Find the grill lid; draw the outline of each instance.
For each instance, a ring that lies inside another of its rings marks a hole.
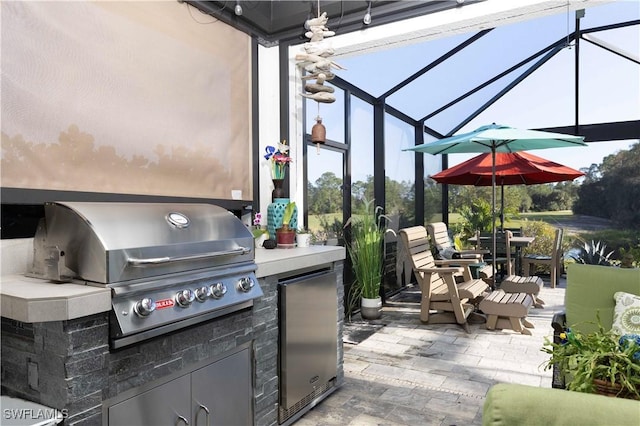
[[[254,263],[254,246],[252,234],[242,222],[230,212],[218,206],[207,204],[64,202],[45,203],[45,218],[39,225],[34,242],[34,261],[31,275],[56,281],[66,281],[76,278],[107,284],[179,272],[243,263]]]

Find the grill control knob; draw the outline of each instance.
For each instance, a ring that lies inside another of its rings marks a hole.
[[[219,299],[223,297],[226,294],[227,290],[226,286],[221,282],[217,283],[210,285],[211,295],[214,299]]]
[[[178,292],[175,297],[177,304],[182,307],[187,307],[194,301],[195,297],[195,295],[193,291],[189,289],[187,289]]]
[[[249,277],[244,277],[239,280],[237,285],[239,290],[244,292],[248,292],[253,288],[254,284],[253,280]]]
[[[153,299],[148,298],[144,298],[135,304],[133,309],[136,314],[140,317],[145,317],[149,315],[156,309],[156,305]]]
[[[198,287],[195,291],[195,299],[200,302],[204,302],[211,294],[211,292],[210,288],[206,286]]]

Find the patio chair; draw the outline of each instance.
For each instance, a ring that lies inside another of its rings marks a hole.
[[[563,254],[562,248],[563,228],[556,228],[552,252],[550,255],[540,254],[529,254],[524,256],[522,261],[524,276],[528,277],[532,276],[536,266],[541,265],[545,265],[549,267],[550,271],[550,283],[552,288],[556,288],[559,276],[562,270]]]
[[[469,264],[474,278],[482,278],[487,280],[493,277],[492,267],[484,262],[483,255],[488,254],[489,250],[478,250],[474,249],[456,250],[453,243],[450,238],[447,226],[444,222],[436,222],[427,224],[427,228],[432,245],[441,253],[456,251],[460,259],[475,259],[477,263],[476,265]]]
[[[430,248],[426,230],[422,225],[400,230],[399,234],[411,258],[413,270],[421,290],[421,305],[420,320],[428,324],[441,323],[456,323],[461,325],[468,334],[470,332],[468,318],[474,313],[479,302],[481,311],[487,315],[487,328],[492,330],[507,328],[529,335],[526,329],[533,326],[525,319],[533,300],[527,293],[513,293],[506,295],[503,290],[488,292],[489,285],[483,280],[472,278],[467,264],[476,262],[476,259],[435,260]],[[455,274],[462,274],[463,282],[456,282]],[[457,264],[461,266],[439,266],[438,265]]]
[[[510,241],[512,233],[509,229],[503,232],[499,231],[496,232],[496,251],[498,255],[496,259],[496,266],[500,269],[494,273],[501,278],[497,287],[507,293],[524,293],[528,294],[532,301],[532,305],[536,308],[543,308],[545,303],[538,295],[543,286],[543,280],[536,276],[520,276],[513,273],[513,265],[515,258],[514,248]],[[492,237],[490,233],[477,233],[477,240],[481,247],[492,247]],[[492,259],[486,259],[487,263],[492,262]]]
[[[493,253],[493,237],[491,232],[476,232],[476,239],[477,241],[476,250],[483,250],[489,252],[484,256],[486,263],[493,263],[493,259],[495,255],[495,261],[498,271],[494,271],[494,274],[503,278],[513,274],[513,248],[510,242],[510,238],[512,237],[512,232],[508,230],[504,231],[496,230],[496,254]]]
[[[447,225],[443,222],[436,222],[427,224],[427,229],[433,245],[439,252],[450,250],[453,250],[460,254],[460,258],[467,259],[475,259],[478,261],[483,261],[483,255],[490,252],[486,250],[456,250],[452,241],[449,235]]]
[[[413,271],[422,294],[420,320],[425,323],[458,323],[469,333],[468,317],[474,312],[476,299],[484,295],[488,288],[487,283],[480,279],[473,279],[468,267],[457,266],[453,267],[437,266],[441,265],[475,263],[476,259],[435,260],[430,247],[427,232],[425,226],[415,226],[408,228],[401,229],[399,233],[412,264]],[[455,274],[462,274],[464,281],[456,284]]]

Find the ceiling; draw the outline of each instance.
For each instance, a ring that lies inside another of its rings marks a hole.
[[[456,110],[450,99],[442,100],[442,105],[423,105],[425,110],[410,114],[399,104],[398,110],[430,125],[427,119],[439,111],[447,112],[454,118],[466,117],[470,120],[480,111],[485,109],[549,59],[552,55],[536,63],[531,62],[512,73],[510,80],[502,77],[503,87],[497,87],[499,94],[484,92],[485,99],[474,101],[470,94],[483,94],[480,89],[501,75],[500,65],[507,71],[518,61],[505,53],[512,50],[526,56],[541,48],[535,55],[545,54],[544,44],[560,52],[575,28],[568,29],[570,12],[583,8],[617,2],[610,0],[574,0],[569,1],[547,0],[507,0],[491,2],[484,0],[424,0],[420,1],[344,0],[254,0],[198,1],[183,0],[189,4],[256,39],[262,46],[295,45],[306,42],[304,22],[318,14],[318,7],[330,17],[326,27],[338,34],[331,42],[342,62],[351,55],[395,48],[421,41],[446,38],[459,34],[483,34],[491,28],[494,34],[482,38],[485,44],[501,46],[501,49],[482,48],[496,57],[491,66],[483,65],[480,69],[496,76],[486,75],[464,63],[464,55],[458,54],[462,61],[457,70],[469,70],[447,94],[477,104],[466,111]],[[396,63],[383,63],[378,70],[387,65],[406,74],[415,65],[423,68],[412,75],[390,77],[385,79],[392,88],[382,96],[386,102],[397,103],[402,87],[410,100],[417,93],[436,93],[438,86],[448,86],[446,74],[443,82],[431,76],[440,60],[430,58],[430,52],[411,56],[410,62],[399,68]],[[589,141],[635,139],[640,125],[637,114],[633,114],[632,120],[589,124],[581,123],[581,131],[589,131]],[[508,35],[510,30],[494,30],[509,27],[511,23],[538,19],[546,16],[555,17],[560,24],[553,27],[564,33],[555,34],[548,29],[540,34],[534,22],[531,34]],[[544,129],[568,133],[574,132],[579,124],[569,117],[565,126]],[[417,87],[409,83],[413,80],[417,83],[427,81],[434,87]],[[626,24],[638,26],[636,10]],[[370,6],[371,24],[365,26],[363,19]],[[367,75],[368,61],[363,61],[365,69],[351,74]],[[507,33],[499,40],[491,39],[502,31]],[[598,18],[598,13],[588,13],[587,19]],[[243,10],[238,16],[233,10],[239,5]],[[535,39],[539,46],[525,48]],[[441,54],[443,59],[453,55],[453,51]],[[480,47],[483,43],[473,42],[469,46]],[[347,68],[359,69],[353,61]],[[435,103],[439,98],[428,96]],[[428,50],[435,54],[433,44]],[[625,57],[637,63],[637,58]],[[569,82],[566,86],[572,88],[575,84]],[[394,74],[388,70],[384,73],[389,76]],[[349,81],[360,88],[360,83]],[[579,35],[586,40],[589,35]],[[454,130],[463,125],[463,120]],[[603,29],[614,28],[604,25]],[[382,87],[378,80],[375,85]],[[588,94],[585,88],[583,97]],[[446,128],[452,128],[448,122]]]
[[[419,1],[407,0],[403,1],[357,0],[303,0],[299,1],[249,0],[233,0],[229,1],[185,1],[203,12],[212,16],[256,38],[261,45],[270,46],[285,43],[299,43],[307,40],[304,36],[304,23],[307,19],[317,16],[318,3],[322,12],[327,12],[329,19],[327,27],[333,31],[344,33],[395,22],[459,7],[486,0],[426,0]],[[370,25],[365,25],[363,19],[370,5],[370,14],[374,17]],[[234,11],[237,5],[241,6],[242,14],[237,16]]]

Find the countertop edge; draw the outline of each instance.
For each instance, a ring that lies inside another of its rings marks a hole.
[[[346,256],[346,249],[341,246],[309,246],[311,247],[286,249],[257,249],[255,257],[257,267],[256,276],[259,278],[287,273],[292,271],[319,266],[339,261],[344,260]]]
[[[111,289],[72,283],[61,284],[20,275],[8,275],[0,277],[0,316],[27,323],[70,320],[111,310]],[[277,249],[256,249],[255,259],[257,266],[256,276],[260,278],[331,263],[345,259],[346,251],[342,246],[312,246],[305,248]]]

